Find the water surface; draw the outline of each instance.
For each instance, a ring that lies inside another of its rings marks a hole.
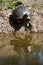
[[[35,34],[31,33],[32,34],[25,35],[21,34],[23,35],[0,35],[0,65],[43,65],[43,33],[39,33]]]

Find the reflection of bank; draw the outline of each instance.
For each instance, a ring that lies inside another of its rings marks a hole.
[[[14,50],[18,53],[18,58],[20,57],[19,62],[18,63],[21,63],[21,65],[26,64],[26,65],[31,65],[32,64],[32,65],[36,65],[37,64],[37,65],[43,65],[43,46],[40,46],[40,45],[30,45],[29,43],[28,45],[22,43],[22,44],[19,44],[17,45],[16,43],[14,44]],[[11,43],[15,42],[14,40],[13,42],[11,41]],[[24,61],[25,58],[25,61]],[[29,51],[29,50],[31,50]],[[30,51],[31,51],[31,52]],[[22,62],[22,63],[21,62]]]
[[[26,65],[31,65],[32,64],[32,65],[43,65],[43,46],[42,46],[43,42],[42,41],[43,34],[41,34],[39,33],[39,34],[32,34],[28,36],[25,39],[20,39],[20,40],[16,41],[15,40],[12,40],[10,42],[11,45],[14,45],[14,49],[17,52],[18,55],[20,55],[21,58],[20,62],[22,62],[22,64],[21,65],[23,65],[23,63],[26,63]],[[25,62],[24,61],[23,59],[25,59]],[[40,36],[40,35],[42,35]],[[41,44],[40,43],[41,43]],[[22,61],[23,61],[23,62]]]
[[[31,40],[30,44],[41,45],[43,45],[43,33],[35,33],[37,34],[33,34],[33,36]]]
[[[22,54],[26,54],[32,50],[32,45],[30,43],[32,36],[30,35],[28,36],[26,36],[25,39],[21,39],[21,38],[20,36],[19,40],[12,40],[10,41],[10,45],[14,45],[14,49],[17,53]]]
[[[31,33],[29,36],[25,36],[25,38],[23,40],[21,37],[23,37],[21,34],[20,38],[19,37],[18,35],[18,39],[20,40],[16,40],[12,39],[10,42],[11,45],[14,45],[14,50],[18,52],[19,53],[23,53],[21,52],[26,53],[31,52],[33,48],[33,45],[39,46],[37,45],[42,45],[43,44],[42,40],[43,42],[43,34],[38,33],[36,34]]]

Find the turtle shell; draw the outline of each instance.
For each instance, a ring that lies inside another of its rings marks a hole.
[[[28,8],[24,5],[20,5],[16,7],[12,12],[13,18],[18,20],[21,19],[26,15],[27,15],[27,19],[31,19],[31,14]]]

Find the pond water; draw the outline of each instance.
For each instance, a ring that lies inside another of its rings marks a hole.
[[[22,35],[24,34],[20,35],[0,35],[0,65],[43,65],[43,33],[39,33],[35,34],[33,33],[31,33],[27,35]]]

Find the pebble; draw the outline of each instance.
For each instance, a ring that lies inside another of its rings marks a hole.
[[[0,33],[2,33],[2,30],[0,28]]]

